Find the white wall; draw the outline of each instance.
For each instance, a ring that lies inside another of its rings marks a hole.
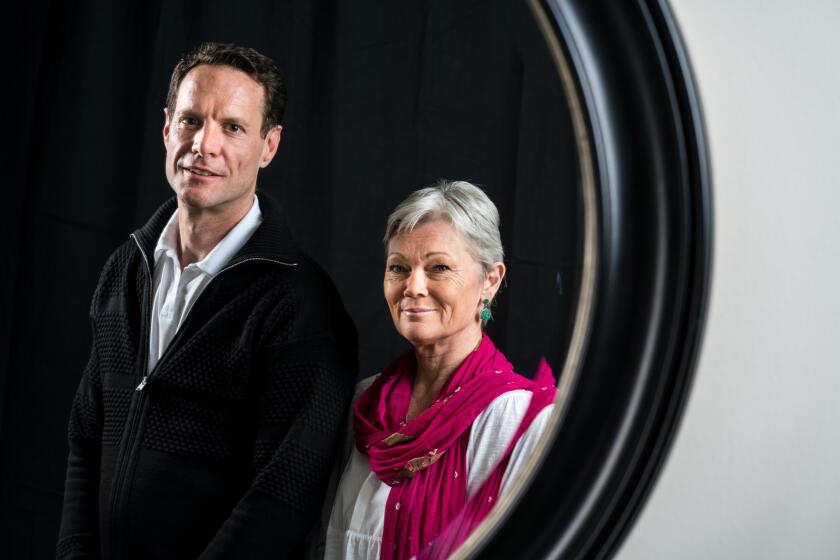
[[[673,450],[648,503],[618,556],[618,560],[688,559],[840,559],[840,170],[840,0],[794,2],[777,0],[671,0],[686,41],[703,99],[711,147],[714,182],[715,255],[710,309],[703,348],[688,409]]]

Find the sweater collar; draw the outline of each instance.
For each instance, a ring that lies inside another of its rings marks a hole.
[[[258,191],[257,195],[264,220],[248,241],[233,257],[227,266],[233,266],[246,260],[266,260],[288,265],[297,265],[299,258],[299,251],[295,245],[284,215],[278,203],[264,193]],[[146,224],[132,234],[141,250],[149,265],[150,269],[154,268],[154,250],[161,233],[177,207],[177,200],[173,197],[160,206]]]

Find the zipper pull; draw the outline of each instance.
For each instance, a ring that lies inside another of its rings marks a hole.
[[[137,386],[136,391],[142,391],[146,385],[148,380],[148,375],[145,375],[142,379],[139,385]]]

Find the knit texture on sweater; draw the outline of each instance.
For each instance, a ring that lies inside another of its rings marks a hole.
[[[58,558],[282,558],[300,555],[305,537],[320,508],[357,374],[357,333],[327,275],[293,246],[278,208],[269,198],[259,195],[264,221],[246,245],[206,287],[141,391],[137,389],[146,371],[153,262],[146,260],[175,205],[172,199],[108,259],[94,294],[90,311],[93,339],[91,354],[73,403],[68,432],[70,446],[63,517],[57,548]]]

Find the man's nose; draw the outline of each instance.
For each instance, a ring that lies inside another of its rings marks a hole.
[[[194,136],[192,148],[193,152],[203,157],[215,156],[219,155],[222,138],[222,133],[221,129],[213,124],[208,122],[203,125]]]
[[[405,285],[404,295],[408,297],[418,297],[427,295],[427,287],[425,274],[421,267],[416,269],[412,270],[407,279],[406,286]]]

